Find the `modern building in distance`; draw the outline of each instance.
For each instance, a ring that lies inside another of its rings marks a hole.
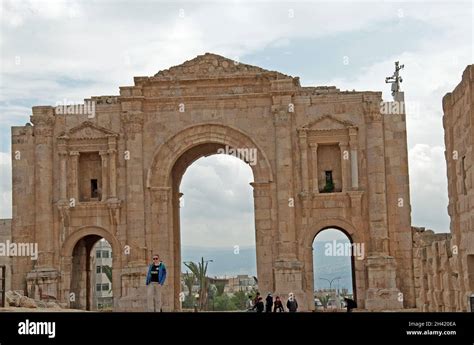
[[[94,306],[98,309],[105,309],[113,307],[113,300],[112,283],[106,274],[108,269],[111,273],[112,265],[112,249],[110,245],[106,240],[103,239],[98,241],[92,252],[92,267],[95,267],[95,274],[93,274],[94,279],[92,280],[95,288],[94,301]]]

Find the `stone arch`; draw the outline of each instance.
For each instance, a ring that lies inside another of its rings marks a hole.
[[[181,253],[180,242],[179,187],[181,179],[187,167],[201,157],[216,154],[218,149],[227,146],[231,148],[257,149],[257,159],[255,165],[250,165],[254,179],[252,186],[254,190],[254,203],[257,261],[257,273],[260,277],[260,271],[264,278],[258,281],[267,291],[273,284],[273,275],[264,272],[267,264],[273,260],[273,251],[267,244],[272,242],[271,208],[274,203],[273,174],[268,157],[249,135],[236,128],[219,124],[207,123],[187,127],[169,138],[156,149],[148,171],[146,184],[148,188],[150,204],[150,225],[147,231],[151,243],[150,248],[159,252],[168,262],[168,271],[170,284],[165,285],[164,290],[163,310],[179,310],[180,272]]]
[[[84,226],[79,228],[67,237],[61,248],[61,257],[67,257],[72,256],[73,250],[78,241],[83,238],[90,235],[96,235],[106,239],[112,247],[113,257],[114,260],[120,260],[120,244],[117,238],[112,234],[104,228],[97,226]]]
[[[121,259],[121,245],[117,238],[111,233],[103,227],[92,225],[80,227],[68,236],[61,247],[61,258],[60,265],[61,269],[60,296],[63,302],[70,303],[71,282],[73,271],[73,266],[74,248],[79,241],[90,236],[97,236],[106,239],[111,246],[113,255],[112,260],[113,264],[112,269],[112,284],[114,303],[114,307],[120,296],[121,288],[120,283],[121,279],[120,275],[122,266]]]
[[[311,303],[310,310],[314,308],[313,301],[314,279],[313,254],[313,242],[317,235],[321,232],[328,229],[335,229],[344,233],[351,243],[358,243],[363,238],[361,234],[357,232],[355,227],[352,223],[341,217],[335,217],[321,220],[309,226],[307,232],[300,241],[303,252],[303,261],[305,265],[304,272],[307,283],[306,287],[307,299]],[[364,260],[356,260],[353,256],[351,259],[351,268],[353,291],[354,296],[357,301],[359,307],[363,307],[363,302],[365,287],[363,274],[364,274]]]
[[[257,148],[257,164],[251,167],[253,172],[255,183],[267,183],[273,181],[273,173],[267,156],[259,146],[251,137],[240,130],[231,126],[214,123],[207,123],[188,127],[180,131],[166,140],[156,150],[151,164],[147,174],[147,187],[171,187],[171,171],[177,160],[187,151],[191,148],[200,145],[215,143],[222,145],[226,145],[232,148]]]
[[[319,232],[329,228],[334,228],[339,230],[345,233],[351,241],[356,242],[355,237],[358,237],[356,233],[356,229],[351,223],[346,220],[342,218],[333,218],[321,220],[309,226],[309,230],[305,237],[302,238],[303,243],[302,244],[304,248],[312,247],[313,240],[317,236]]]

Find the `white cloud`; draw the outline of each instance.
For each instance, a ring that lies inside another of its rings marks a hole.
[[[8,153],[0,152],[0,218],[11,218],[12,206],[12,199],[11,182],[11,155]]]
[[[447,190],[446,167],[444,156],[444,147],[439,146],[431,147],[425,144],[416,144],[409,152],[409,161],[410,181],[412,212],[412,224],[415,226],[421,226],[432,229],[439,232],[449,232],[449,219],[447,216],[447,207],[448,203]]]

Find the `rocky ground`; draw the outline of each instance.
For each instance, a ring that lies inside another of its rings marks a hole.
[[[43,301],[35,300],[26,296],[24,296],[23,291],[17,290],[12,291],[6,291],[5,297],[6,307],[0,308],[0,312],[84,312],[84,310],[70,309],[66,307],[61,305],[54,301]]]

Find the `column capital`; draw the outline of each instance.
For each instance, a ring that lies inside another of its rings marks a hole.
[[[128,133],[138,133],[142,132],[143,128],[144,120],[144,114],[141,112],[128,112],[126,113],[122,113],[121,116],[121,120],[124,126],[125,132]]]
[[[80,156],[80,152],[78,151],[70,151],[69,154],[71,156],[78,156],[76,157]]]
[[[99,150],[99,154],[103,159],[107,158],[108,154],[109,154],[108,150],[101,150],[100,152]]]

